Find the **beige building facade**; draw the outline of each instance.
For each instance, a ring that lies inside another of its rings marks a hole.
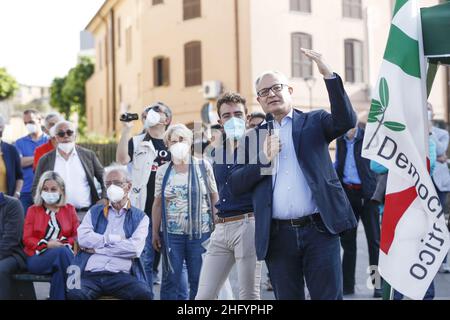
[[[389,30],[393,0],[163,0],[107,0],[90,22],[86,29],[94,35],[96,52],[96,71],[87,84],[87,111],[89,132],[109,136],[120,131],[119,114],[124,110],[140,113],[144,106],[156,101],[163,101],[174,110],[174,122],[189,123],[201,120],[201,108],[207,101],[214,103],[220,91],[238,91],[247,98],[251,110],[259,110],[254,89],[254,83],[258,75],[267,70],[279,70],[288,76],[294,89],[294,102],[304,111],[319,108],[328,108],[329,104],[325,86],[317,69],[299,54],[299,47],[308,47],[322,53],[327,62],[344,80],[346,89],[355,108],[362,112],[369,109],[371,89],[376,83]],[[430,100],[434,105],[437,118],[448,122],[448,71],[441,67],[436,78]],[[439,0],[423,0],[420,5],[429,6],[437,4]]]

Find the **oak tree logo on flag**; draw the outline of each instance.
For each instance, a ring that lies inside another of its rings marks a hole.
[[[389,88],[387,80],[383,77],[380,81],[379,90],[380,101],[372,99],[370,112],[368,116],[368,123],[374,123],[378,122],[378,125],[375,131],[365,149],[369,149],[381,126],[384,126],[389,129],[393,131],[400,132],[406,129],[405,125],[401,123],[392,121],[385,121],[385,113],[389,105]]]

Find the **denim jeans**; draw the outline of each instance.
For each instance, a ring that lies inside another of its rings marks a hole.
[[[19,264],[15,258],[11,256],[5,258],[0,260],[0,300],[8,300],[13,299],[11,274],[12,274],[19,270]]]
[[[66,298],[65,292],[67,275],[67,269],[71,264],[74,256],[71,250],[66,247],[49,249],[41,254],[28,257],[27,262],[27,268],[31,273],[40,274],[52,274],[50,293],[50,300],[65,300]]]
[[[426,292],[425,296],[424,296],[423,300],[433,300],[435,296],[435,293],[434,280],[433,280],[430,285]],[[402,300],[404,296],[399,292],[395,290],[394,291],[394,295],[393,300]]]
[[[340,240],[338,235],[330,234],[321,221],[317,221],[303,227],[297,227],[272,220],[268,253],[265,260],[267,265],[276,300],[305,300],[305,294],[304,290],[305,280],[312,300],[342,300],[342,272],[340,254]]]
[[[189,235],[184,235],[170,234],[168,235],[171,248],[169,255],[174,272],[163,272],[163,276],[161,288],[161,300],[174,300],[187,299],[187,297],[182,297],[183,290],[180,290],[180,284],[183,284],[183,275],[184,263],[186,263],[189,287],[189,299],[194,300],[197,293],[198,286],[202,262],[202,254],[206,251],[202,245],[205,240],[209,238],[210,233],[203,234],[201,239],[189,239]]]
[[[72,289],[67,291],[67,296],[69,300],[93,300],[98,298],[102,295],[111,295],[119,299],[126,300],[152,300],[152,294],[146,282],[137,280],[135,277],[130,274],[121,272],[120,273],[104,272],[83,272],[81,279],[81,289]]]
[[[141,258],[144,268],[145,273],[147,278],[147,282],[151,291],[153,297],[153,270],[154,250],[152,244],[152,226],[150,222],[149,227],[149,231],[142,254],[141,253]]]

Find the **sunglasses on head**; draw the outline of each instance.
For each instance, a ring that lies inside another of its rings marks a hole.
[[[69,137],[71,137],[74,133],[74,131],[73,131],[69,129],[70,130],[64,131],[59,131],[56,135],[61,138],[64,138],[67,133],[68,138]]]
[[[165,110],[163,106],[159,105],[154,105],[156,106],[149,107],[144,111],[148,113],[151,109],[152,110],[159,113],[159,112],[163,113],[168,117],[170,116],[169,113]]]

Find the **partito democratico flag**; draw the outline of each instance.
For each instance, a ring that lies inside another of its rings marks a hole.
[[[404,295],[413,299],[422,299],[449,249],[449,234],[445,222],[443,211],[429,172],[428,145],[429,133],[426,106],[426,78],[419,7],[416,0],[397,0],[389,36],[376,89],[374,93],[365,134],[362,155],[383,165],[389,170],[384,211],[381,230],[379,269],[380,274],[391,286]]]

